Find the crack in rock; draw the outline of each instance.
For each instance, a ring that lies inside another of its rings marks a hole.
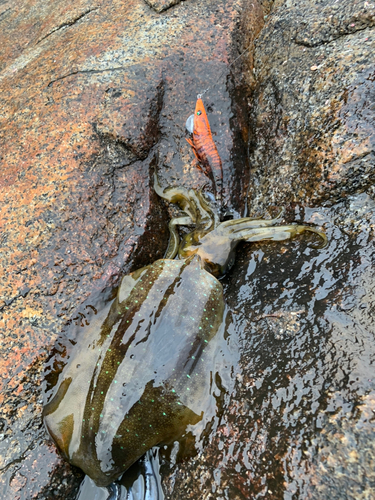
[[[314,42],[310,42],[305,39],[299,39],[298,33],[294,41],[296,45],[303,46],[310,48],[313,48],[329,44],[341,38],[343,38],[365,30],[371,28],[375,26],[375,19],[374,22],[364,26],[357,29],[349,30],[340,32],[335,35],[331,35],[327,40],[322,40]]]
[[[151,7],[152,9],[158,13],[165,11],[171,7],[178,4],[182,0],[145,0],[145,3]]]
[[[8,9],[7,9],[0,13],[0,21],[5,15],[5,14],[11,10],[9,7]]]
[[[122,66],[118,67],[101,69],[103,70],[96,69],[88,70],[77,70],[57,78],[53,80],[48,83],[47,87],[51,87],[53,84],[57,82],[65,79],[71,76],[74,76],[80,74],[96,74],[111,71],[125,70],[126,68]]]
[[[54,28],[44,36],[37,41],[36,44],[38,44],[54,33],[58,31],[67,27],[73,26],[75,24],[87,15],[92,12],[98,10],[98,7],[94,8],[90,8],[79,14],[75,17],[69,20]]]

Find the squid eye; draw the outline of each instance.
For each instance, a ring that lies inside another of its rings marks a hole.
[[[206,192],[205,191],[204,196],[206,199],[207,200],[211,202],[215,202],[215,196],[210,192]]]
[[[201,111],[197,111],[197,114],[198,116],[202,114],[202,112]]]

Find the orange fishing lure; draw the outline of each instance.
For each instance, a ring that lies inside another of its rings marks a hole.
[[[212,181],[215,197],[221,200],[222,196],[223,175],[222,168],[222,163],[215,144],[213,140],[209,123],[202,99],[203,94],[207,92],[211,87],[210,85],[204,92],[198,95],[194,114],[189,117],[186,123],[186,127],[193,137],[192,139],[186,139],[188,143],[192,146],[195,156],[202,167],[197,165],[199,169],[203,171]],[[254,46],[251,43],[239,56],[230,63],[220,76],[219,79],[245,54]]]
[[[192,133],[193,139],[186,139],[188,143],[192,146],[196,158],[203,168],[198,167],[211,179],[215,193],[215,197],[221,199],[223,178],[222,163],[215,144],[213,140],[209,123],[202,99],[198,95],[194,114],[187,120],[186,128]]]

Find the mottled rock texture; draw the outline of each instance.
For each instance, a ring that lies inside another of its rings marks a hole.
[[[247,174],[240,175],[246,162],[247,100],[234,92],[234,77],[227,65],[260,30],[263,20],[261,7],[256,3],[252,7],[241,1],[175,2],[157,2],[157,6],[172,6],[160,15],[142,0],[52,0],[4,1],[0,4],[1,47],[0,62],[0,149],[1,153],[0,182],[0,341],[0,497],[9,499],[50,498],[73,498],[80,475],[59,458],[41,423],[43,364],[58,335],[83,301],[104,288],[116,284],[121,275],[161,257],[168,242],[166,206],[155,196],[152,187],[153,171],[157,168],[162,185],[203,186],[208,179],[194,167],[194,156],[185,139],[185,121],[194,109],[197,93],[211,86],[205,100],[209,117],[223,161],[227,203],[238,199],[237,210],[243,208]],[[244,20],[252,19],[251,30],[242,38],[238,36],[238,27]],[[241,77],[236,87],[245,89]]]
[[[345,196],[359,192],[372,186],[375,178],[374,87],[375,71],[373,60],[375,41],[375,3],[348,0],[337,2],[328,1],[276,2],[257,43],[255,54],[255,71],[257,83],[253,98],[251,158],[252,162],[252,180],[250,194],[250,202],[254,208],[273,201],[299,201],[319,203],[329,199],[331,203]]]
[[[169,477],[163,476],[168,498],[236,499],[260,498],[269,499],[372,499],[374,484],[375,432],[374,423],[375,349],[373,319],[375,304],[374,294],[375,284],[374,260],[375,201],[364,192],[329,207],[304,208],[300,205],[288,213],[288,219],[324,224],[330,243],[325,250],[313,249],[305,239],[278,245],[265,244],[244,248],[239,253],[236,266],[225,280],[225,296],[229,307],[228,342],[234,361],[236,352],[241,353],[231,372],[236,385],[219,405],[222,410],[207,432],[206,445],[199,443],[199,454],[181,467],[174,466]],[[163,474],[170,469],[166,463]]]

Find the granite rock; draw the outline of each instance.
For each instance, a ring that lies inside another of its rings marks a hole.
[[[0,264],[0,496],[7,499],[56,498],[73,498],[81,477],[78,471],[72,471],[58,455],[43,426],[41,421],[43,366],[58,336],[88,298],[116,284],[121,276],[162,256],[168,241],[168,210],[153,191],[153,172],[157,169],[161,183],[198,187],[206,184],[206,177],[194,167],[194,156],[185,139],[185,121],[194,109],[197,93],[211,85],[206,101],[210,121],[223,158],[227,205],[242,210],[248,175],[232,175],[242,170],[246,160],[246,137],[241,130],[246,128],[248,110],[234,91],[234,76],[228,64],[243,48],[241,44],[253,39],[263,23],[261,6],[256,3],[254,8],[239,0],[180,3],[159,14],[142,0],[52,1],[0,2],[1,37],[0,74],[0,141],[1,145],[0,194],[1,255]],[[253,20],[253,33],[243,40],[236,37],[243,14]],[[230,124],[238,108],[237,128]]]

